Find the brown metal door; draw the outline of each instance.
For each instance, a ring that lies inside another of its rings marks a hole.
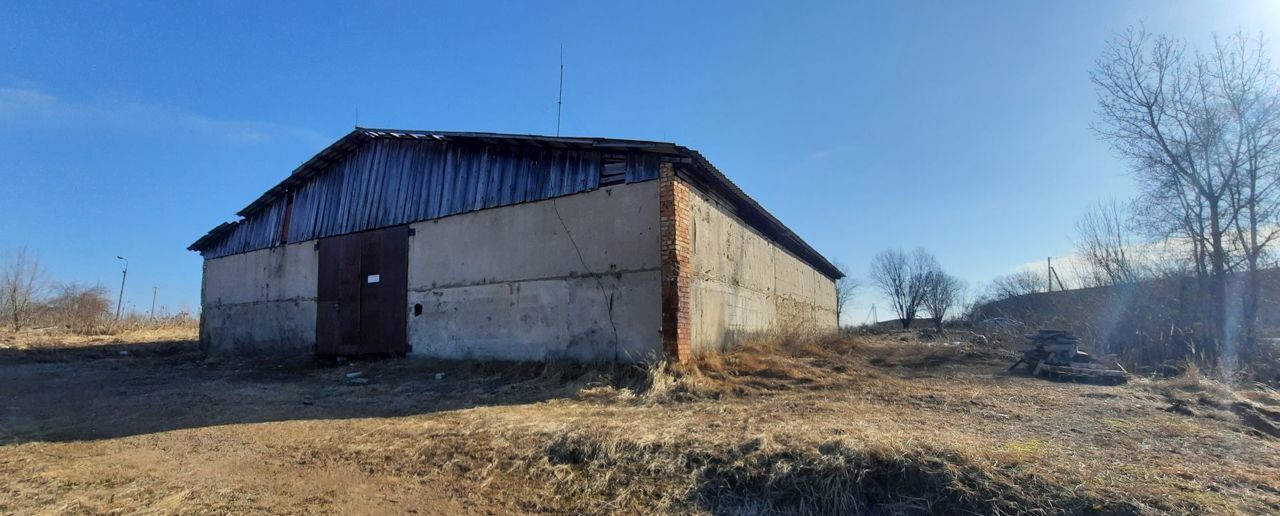
[[[407,274],[408,226],[397,226],[363,233],[360,270],[361,286],[360,301],[361,353],[385,353],[404,354],[407,349]]]
[[[358,349],[360,326],[359,298],[360,286],[358,282],[361,234],[351,234],[322,239],[319,243],[319,253],[317,295],[316,346],[318,355],[342,355],[355,354]]]
[[[406,323],[408,226],[398,226],[378,230],[327,238],[320,242],[319,270],[317,290],[317,353],[323,355],[352,355],[376,353],[404,354],[407,350]]]

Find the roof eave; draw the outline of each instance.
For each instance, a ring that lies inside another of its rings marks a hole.
[[[709,178],[720,187],[726,190],[730,197],[735,198],[740,201],[756,215],[762,217],[771,228],[787,239],[799,249],[794,251],[800,258],[809,263],[826,276],[834,280],[842,278],[846,275],[837,267],[812,247],[733,182],[698,151],[684,147],[679,147],[691,161],[708,174]]]
[[[242,218],[247,218],[267,206],[274,200],[286,195],[308,178],[370,140],[382,138],[435,141],[447,141],[460,140],[541,146],[545,144],[561,148],[575,148],[633,150],[681,158],[690,162],[705,173],[710,182],[762,220],[780,237],[789,241],[780,243],[832,280],[845,277],[840,270],[734,183],[698,151],[669,142],[586,137],[560,137],[473,132],[426,131],[365,128],[358,126],[293,170],[288,177],[236,213]],[[239,221],[220,224],[189,246],[188,250],[200,252],[209,244],[236,225]]]
[[[291,191],[291,187],[301,182],[323,168],[324,166],[337,160],[350,151],[372,138],[366,130],[358,127],[325,148],[311,158],[294,169],[288,177],[249,204],[244,208],[237,212],[238,216],[247,217],[269,204],[273,200]]]

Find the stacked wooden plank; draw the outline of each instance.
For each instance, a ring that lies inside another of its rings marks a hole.
[[[1025,362],[1032,370],[1032,374],[1057,380],[1080,381],[1113,384],[1127,382],[1127,374],[1122,370],[1105,367],[1088,354],[1079,350],[1079,338],[1064,330],[1040,330],[1035,334],[1025,336],[1031,346],[1024,350],[1023,357],[1010,368],[1012,370]]]

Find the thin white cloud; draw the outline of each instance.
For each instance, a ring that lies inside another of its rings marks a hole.
[[[146,129],[168,131],[186,131],[204,137],[215,138],[235,144],[261,144],[277,139],[300,139],[317,144],[325,144],[329,139],[317,132],[279,124],[219,119],[209,117],[164,104],[125,100],[97,100],[90,102],[81,102],[65,99],[35,88],[0,87],[0,123],[17,128],[35,126],[70,127],[114,127],[128,129]]]
[[[58,108],[58,99],[51,95],[32,89],[6,88],[0,88],[0,116],[14,116],[29,113],[45,115],[56,112]]]
[[[849,148],[841,146],[832,148],[822,149],[810,153],[793,165],[787,169],[787,173],[812,173],[815,171],[824,171],[832,169],[832,163],[836,163]]]
[[[1186,238],[1168,238],[1151,242],[1140,242],[1126,246],[1126,253],[1140,269],[1149,270],[1173,267],[1187,259],[1192,250],[1192,242]],[[1081,256],[1074,252],[1068,255],[1051,257],[1054,269],[1063,282],[1070,288],[1074,285],[1080,285],[1083,279],[1082,275],[1088,270],[1087,261]],[[1009,273],[1028,271],[1046,274],[1048,263],[1044,260],[1023,263]]]

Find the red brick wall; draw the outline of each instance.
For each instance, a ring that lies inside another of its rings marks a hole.
[[[676,362],[686,362],[692,355],[690,304],[690,290],[692,283],[692,275],[690,270],[692,215],[689,205],[691,193],[689,185],[677,178],[673,164],[663,163],[660,167],[659,182],[660,244],[662,280],[662,340],[667,359]]]

